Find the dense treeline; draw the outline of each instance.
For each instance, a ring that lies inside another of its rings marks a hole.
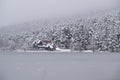
[[[45,40],[43,39],[52,40],[58,47],[62,48],[76,50],[92,50],[105,51],[120,52],[120,11],[112,11],[114,12],[104,14],[104,15],[99,16],[95,16],[80,18],[74,19],[76,20],[71,20],[67,22],[60,22],[56,23],[50,28],[43,28],[33,32],[28,32],[16,35],[0,35],[0,49],[3,50],[11,50],[22,49],[26,50],[33,49],[32,46],[32,42],[37,39],[40,39]]]

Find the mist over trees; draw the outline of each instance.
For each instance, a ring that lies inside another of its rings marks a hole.
[[[120,12],[119,10],[115,11],[117,10],[110,12],[106,13],[103,15],[98,16],[82,17],[77,18],[72,20],[64,21],[60,21],[51,25],[46,25],[49,27],[43,27],[37,30],[29,32],[25,32],[20,34],[12,35],[4,35],[0,34],[0,49],[3,50],[15,50],[19,49],[24,50],[33,50],[32,44],[34,40],[38,39],[45,40],[52,40],[55,44],[57,46],[61,48],[75,50],[81,50],[79,51],[85,50],[102,51],[120,52]],[[41,26],[40,24],[39,26]],[[53,27],[50,27],[51,26]]]

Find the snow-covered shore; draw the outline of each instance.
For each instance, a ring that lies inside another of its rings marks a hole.
[[[33,53],[40,52],[82,52],[89,53],[93,53],[93,51],[91,50],[78,51],[73,51],[69,49],[58,49],[53,51],[43,50],[16,50],[13,52],[35,52]]]

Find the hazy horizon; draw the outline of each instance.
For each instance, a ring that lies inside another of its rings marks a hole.
[[[107,10],[118,7],[119,5],[118,0],[0,0],[0,26],[12,25],[18,23],[20,23],[32,20],[42,19],[46,19],[58,17],[62,17],[67,16],[79,14],[83,15],[84,14],[88,14],[92,12],[98,12]]]

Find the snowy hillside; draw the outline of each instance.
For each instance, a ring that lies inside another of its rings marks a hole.
[[[120,10],[118,9],[119,10],[114,10],[110,12],[106,12],[105,14],[99,15],[95,15],[84,17],[80,17],[67,19],[63,19],[54,21],[50,21],[42,22],[44,23],[37,21],[39,22],[24,23],[19,25],[15,25],[18,27],[21,26],[25,27],[25,29],[31,28],[31,31],[26,32],[24,31],[18,34],[0,34],[0,49],[3,50],[15,50],[19,49],[24,50],[33,50],[32,43],[34,40],[39,39],[46,40],[51,40],[60,48],[64,49],[79,50],[81,51],[86,50],[91,50],[96,51],[94,50],[101,51],[106,51],[119,52],[120,50]],[[20,30],[19,27],[18,30]]]

